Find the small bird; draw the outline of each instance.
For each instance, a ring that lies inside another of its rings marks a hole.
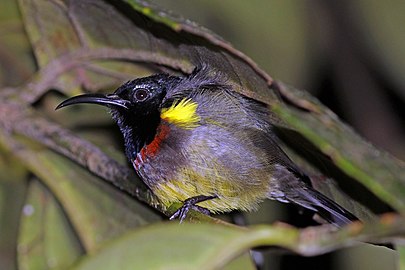
[[[310,180],[280,148],[270,122],[270,111],[266,105],[236,92],[228,82],[224,74],[211,68],[207,64],[195,69],[191,74],[183,76],[175,76],[167,74],[158,74],[130,81],[122,85],[112,94],[85,94],[70,98],[58,105],[56,109],[79,103],[92,103],[108,107],[124,138],[126,155],[139,176],[158,198],[164,207],[169,207],[172,203],[179,202],[184,203],[171,217],[183,220],[191,208],[206,214],[228,212],[234,210],[249,211],[257,209],[259,203],[266,199],[276,200],[285,203],[291,203],[310,210],[336,226],[342,226],[358,219],[342,207],[311,187]]]

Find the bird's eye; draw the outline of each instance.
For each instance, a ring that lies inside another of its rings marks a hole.
[[[144,88],[139,88],[135,90],[134,97],[136,101],[140,102],[145,100],[149,97],[150,93],[149,90],[148,90]]]

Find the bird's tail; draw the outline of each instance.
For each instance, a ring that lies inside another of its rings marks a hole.
[[[312,210],[318,214],[322,218],[328,222],[333,224],[339,227],[346,225],[354,221],[358,220],[358,218],[348,211],[324,195],[315,190],[310,187],[305,187],[304,189],[300,189],[300,198],[299,202],[295,201],[295,203],[299,204],[304,207]]]
[[[311,181],[309,177],[292,166],[291,163],[289,167],[276,164],[273,172],[272,179],[277,179],[272,182],[269,197],[280,201],[293,203],[305,208],[313,211],[326,221],[340,227],[352,222],[353,221],[358,220],[358,218],[348,211],[327,197],[311,187]]]

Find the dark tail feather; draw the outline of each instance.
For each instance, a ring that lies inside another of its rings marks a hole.
[[[359,219],[348,211],[327,197],[315,190],[309,187],[305,188],[306,189],[301,189],[300,200],[295,202],[304,207],[312,210],[316,212],[317,214],[328,222],[337,226],[341,227]]]
[[[311,184],[310,178],[297,169],[295,169],[293,165],[288,166],[276,164],[272,175],[276,180],[273,184],[273,188],[270,193],[270,198],[285,202],[290,202],[316,212],[319,216],[328,222],[340,227],[350,223],[353,221],[358,220],[358,218],[330,199],[317,191],[310,186]],[[288,165],[289,160],[286,156],[284,162]]]
[[[358,220],[358,218],[333,201],[317,191],[311,188],[306,188],[301,190],[300,195],[307,199],[305,203],[301,200],[300,202],[294,201],[298,204],[306,208],[310,209],[314,211],[325,220],[330,223],[336,226],[341,227],[350,223]],[[396,250],[392,244],[375,244],[373,245],[382,246],[394,250]]]

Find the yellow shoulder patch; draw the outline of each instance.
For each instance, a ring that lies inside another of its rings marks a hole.
[[[198,123],[200,119],[196,112],[198,104],[191,99],[187,98],[183,98],[185,99],[175,101],[169,108],[163,108],[161,112],[161,119],[174,124],[180,127],[187,129],[191,129],[200,125]]]

